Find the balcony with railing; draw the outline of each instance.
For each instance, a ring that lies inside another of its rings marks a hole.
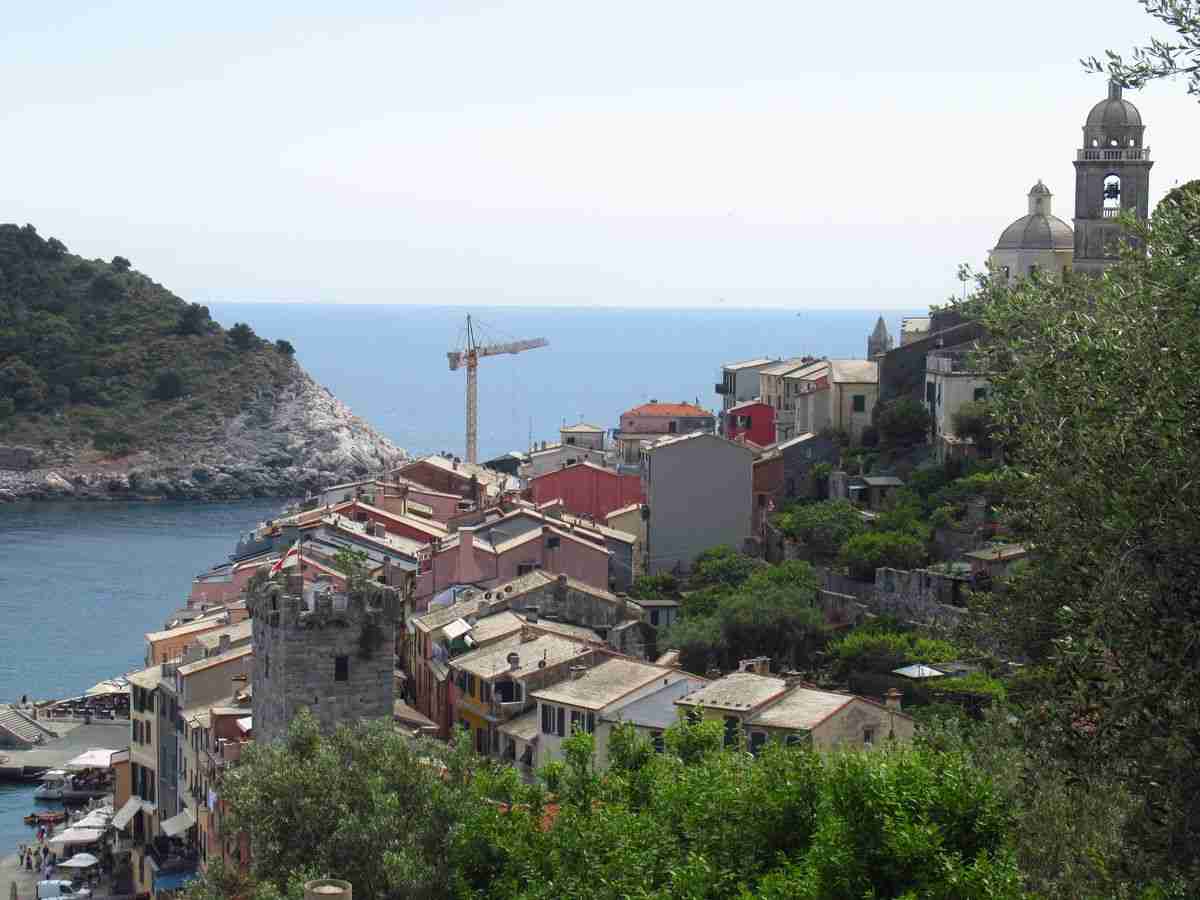
[[[926,368],[928,372],[950,375],[988,375],[985,363],[978,351],[966,350],[937,350],[926,354]]]
[[[1133,147],[1117,148],[1083,148],[1077,150],[1077,161],[1148,161],[1150,157],[1150,149]]]

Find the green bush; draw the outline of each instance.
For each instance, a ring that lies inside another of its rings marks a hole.
[[[283,339],[275,340],[275,349],[281,354],[288,357],[294,356],[295,352],[294,346],[288,341]]]
[[[879,431],[882,445],[890,447],[904,447],[926,442],[932,423],[931,417],[924,404],[910,397],[905,396],[876,407],[876,425]]]
[[[853,671],[862,671],[886,674],[897,668],[914,663],[932,664],[957,660],[965,655],[963,648],[948,640],[923,636],[919,632],[886,630],[876,627],[860,627],[828,646],[828,650],[833,657],[841,675]]]
[[[131,451],[134,443],[133,437],[128,433],[116,430],[107,430],[96,433],[93,437],[92,441],[94,448],[115,457],[126,455]]]
[[[849,569],[852,578],[864,581],[873,581],[876,568],[885,567],[908,570],[920,567],[926,560],[926,551],[922,542],[911,535],[897,532],[871,532],[853,536],[843,545],[838,560]]]
[[[835,557],[841,548],[851,537],[863,532],[866,528],[861,512],[847,500],[837,499],[808,504],[793,504],[776,514],[773,519],[775,525],[788,537],[803,543],[820,555],[831,558]]]
[[[164,401],[172,400],[182,396],[184,390],[183,381],[178,372],[169,369],[158,373],[152,395],[156,399]]]
[[[258,337],[250,326],[244,323],[237,323],[228,331],[228,336],[233,345],[240,350],[248,350],[254,347],[258,342]]]
[[[1007,697],[1006,686],[1001,680],[991,677],[982,672],[974,672],[963,676],[928,680],[923,686],[930,694],[970,694],[988,697],[997,701],[1004,701]]]

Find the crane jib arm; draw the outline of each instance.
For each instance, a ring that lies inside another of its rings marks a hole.
[[[483,346],[478,349],[479,357],[504,354],[516,354],[528,350],[548,346],[548,341],[544,338],[531,339]]]

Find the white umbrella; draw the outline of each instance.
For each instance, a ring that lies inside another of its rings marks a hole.
[[[98,858],[91,854],[87,853],[80,853],[75,855],[70,859],[58,865],[63,868],[77,868],[79,869],[88,868],[95,865],[99,862]]]

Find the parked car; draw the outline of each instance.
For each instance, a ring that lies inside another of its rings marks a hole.
[[[37,882],[37,900],[45,900],[45,898],[91,898],[91,891],[85,886],[75,887],[74,882],[67,880],[48,880]]]

